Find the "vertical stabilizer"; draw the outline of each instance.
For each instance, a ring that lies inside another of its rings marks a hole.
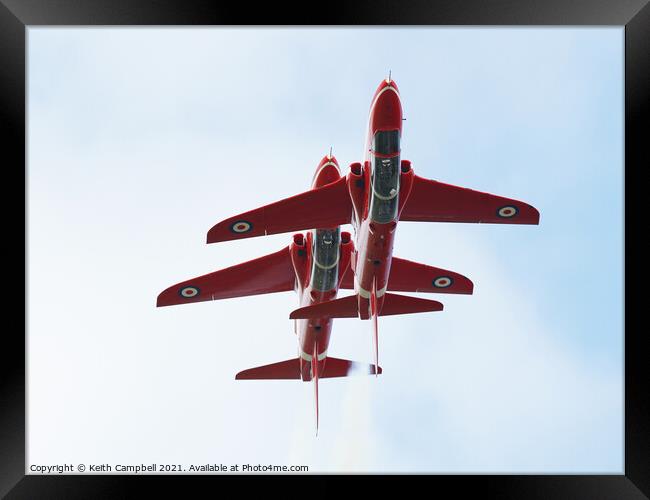
[[[376,278],[374,278],[371,292],[370,301],[370,312],[372,320],[373,326],[373,337],[374,357],[375,375],[378,376],[378,316],[377,297],[376,282]]]
[[[316,436],[318,435],[319,417],[319,409],[318,386],[318,344],[316,341],[314,344],[314,349],[311,363],[312,365],[312,376],[314,385],[315,405],[315,413],[316,421],[315,419],[316,427]]]

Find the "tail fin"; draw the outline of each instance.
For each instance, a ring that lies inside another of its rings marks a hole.
[[[319,415],[318,381],[319,374],[318,369],[319,365],[318,356],[318,344],[316,341],[314,344],[313,355],[311,364],[312,370],[312,378],[314,385],[315,404],[316,432],[316,436],[318,435]]]
[[[310,306],[306,306],[292,311],[290,315],[290,319],[311,319],[324,317],[335,318],[355,318],[359,316],[358,305],[358,296],[354,295],[330,301],[318,303]],[[383,304],[377,315],[382,316],[437,311],[443,310],[443,304],[437,301],[389,293],[384,294]]]
[[[375,373],[377,372],[378,362],[378,321],[377,298],[376,277],[373,281],[370,297],[370,314],[372,321],[373,325],[373,335],[374,359]]]

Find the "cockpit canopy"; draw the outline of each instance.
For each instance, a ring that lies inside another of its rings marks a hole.
[[[334,229],[314,229],[312,232],[313,236],[312,251],[313,260],[311,278],[311,284],[313,289],[321,291],[326,291],[331,290],[336,287],[338,276],[338,266],[340,251],[340,228]]]
[[[373,192],[371,198],[370,216],[373,221],[380,223],[387,223],[397,219],[398,200],[400,173],[400,157],[399,152],[400,130],[378,131],[373,138],[372,177],[372,186]]]

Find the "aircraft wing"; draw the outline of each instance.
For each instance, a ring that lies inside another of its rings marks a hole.
[[[317,189],[310,190],[300,194],[226,219],[218,223],[209,230],[207,237],[207,243],[211,243],[314,228],[328,228],[351,222],[352,206],[347,188],[346,177],[342,177],[336,181]]]
[[[387,291],[394,291],[428,293],[473,294],[473,282],[466,277],[455,272],[399,258],[394,256],[392,260]],[[339,289],[354,289],[354,274],[349,267],[343,278]]]
[[[289,246],[279,251],[253,260],[181,282],[168,288],[159,294],[157,301],[158,307],[180,304],[229,298],[294,290],[295,280],[295,273],[290,257]]]
[[[465,294],[472,294],[473,290],[473,283],[467,278],[459,273],[403,259],[397,257],[393,257],[388,282],[388,290],[393,291],[416,292],[442,293]]]
[[[415,174],[411,191],[400,216],[400,221],[450,222],[489,223],[514,224],[539,224],[539,212],[529,204],[516,200],[422,178]]]

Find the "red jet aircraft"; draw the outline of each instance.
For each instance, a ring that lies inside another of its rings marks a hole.
[[[353,287],[349,266],[355,248],[349,232],[341,232],[338,226],[333,228],[315,229],[306,234],[296,233],[291,244],[278,252],[173,285],[158,295],[157,307],[293,290],[298,293],[300,306],[308,308],[334,300],[342,283],[348,288]],[[344,377],[355,374],[381,374],[381,367],[331,357],[327,355],[332,323],[330,316],[322,316],[296,319],[294,326],[298,335],[299,355],[295,358],[242,371],[236,375],[236,379],[300,379],[314,382],[317,428],[318,424],[318,378]],[[472,283],[462,275],[445,270],[419,264],[394,257],[391,274],[393,289],[412,291],[439,291],[431,286],[432,281],[450,280],[443,291],[455,293],[472,293]],[[341,179],[338,163],[330,154],[321,160],[314,175],[312,186],[314,192]],[[390,294],[392,302],[384,302],[382,314],[398,314],[405,303],[419,305],[421,310],[441,310],[443,305],[438,302]],[[232,224],[232,232],[244,232],[250,229],[249,222],[241,220]]]
[[[373,320],[374,363],[378,369],[378,341],[377,316],[441,310],[440,302],[392,294],[386,291],[472,293],[472,285],[469,280],[453,273],[438,273],[436,269],[391,257],[397,221],[533,224],[539,224],[539,212],[529,204],[516,200],[422,178],[415,175],[409,161],[400,159],[400,145],[402,130],[402,108],[397,84],[389,78],[380,83],[370,107],[365,150],[366,157],[363,163],[351,163],[349,175],[335,179],[319,188],[229,218],[213,226],[208,233],[206,242],[211,243],[314,228],[332,228],[351,222],[355,232],[355,248],[351,253],[350,263],[352,274],[344,275],[339,288],[355,289],[356,295],[307,305],[291,312],[290,319],[304,319],[354,317]]]

